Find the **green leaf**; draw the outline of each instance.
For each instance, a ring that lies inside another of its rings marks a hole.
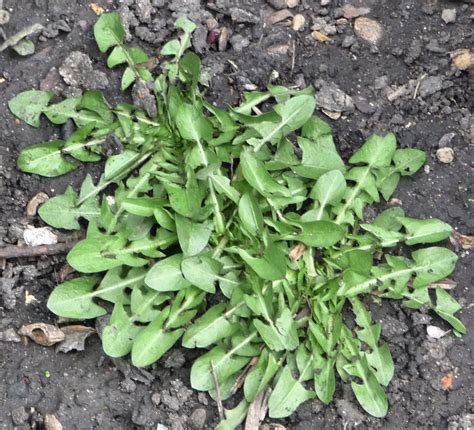
[[[317,218],[320,220],[327,205],[331,205],[333,206],[341,201],[346,191],[346,182],[344,176],[340,170],[332,170],[322,175],[317,181],[310,194],[311,198],[318,200],[320,206],[319,206]]]
[[[94,276],[88,276],[86,277],[81,277],[62,283],[55,288],[49,297],[47,304],[48,309],[57,315],[62,317],[82,320],[95,318],[107,314],[107,310],[95,303],[92,299],[98,294],[94,293],[94,288],[97,283],[97,278]]]
[[[24,121],[28,124],[34,127],[39,127],[40,123],[40,116],[53,96],[54,95],[52,91],[45,91],[29,90],[18,94],[8,101],[8,106],[11,112],[20,119]]]
[[[405,214],[402,208],[398,207],[392,207],[387,209],[382,212],[374,219],[373,224],[378,227],[382,228],[385,230],[393,231],[397,232],[401,229],[402,225],[399,220],[400,217],[404,217]]]
[[[237,355],[239,349],[247,345],[255,336],[250,334],[242,340],[240,344],[229,350],[223,345],[219,345],[199,357],[194,363],[191,369],[191,386],[195,389],[201,391],[209,391],[215,387],[211,366],[212,361],[219,384],[220,384],[243,368],[249,362],[249,357],[244,357]]]
[[[345,230],[336,223],[328,221],[310,221],[312,222],[300,223],[299,226],[303,232],[295,237],[295,239],[309,246],[316,247],[322,247],[327,248],[339,242],[344,236]]]
[[[62,157],[62,150],[64,143],[62,140],[54,140],[48,142],[32,145],[22,150],[18,158],[17,163],[18,167],[23,171],[29,173],[33,173],[41,176],[52,177],[63,175],[75,169],[78,166]]]
[[[438,247],[431,247],[429,248],[421,249],[412,253],[412,257],[416,264],[412,269],[416,272],[416,277],[413,283],[413,288],[418,288],[423,287],[442,279],[446,277],[452,273],[455,267],[458,258],[456,254],[446,248]]]
[[[73,97],[75,98],[70,98],[58,103],[49,106],[44,108],[43,112],[52,123],[57,124],[64,124],[68,118],[74,118],[79,114],[76,110],[80,102],[81,97]]]
[[[448,238],[452,232],[452,228],[447,224],[437,219],[420,220],[406,217],[401,217],[397,219],[403,226],[407,233],[405,240],[406,245],[410,245],[421,244],[438,242]]]
[[[273,354],[271,353],[265,348],[260,355],[257,365],[251,369],[248,375],[245,379],[244,386],[244,392],[245,398],[248,402],[252,402],[268,385],[279,369],[279,366]]]
[[[185,33],[191,33],[198,27],[194,23],[184,16],[182,16],[177,19],[175,23],[175,27],[182,29]]]
[[[310,179],[317,179],[324,174],[333,170],[345,171],[344,163],[337,152],[332,142],[328,143],[324,142],[312,142],[306,138],[298,137],[298,145],[301,149],[303,153],[301,164],[292,168],[297,174]]]
[[[38,212],[42,220],[51,226],[57,228],[61,228],[71,230],[76,230],[80,229],[79,219],[83,218],[89,221],[96,219],[100,214],[99,206],[96,198],[92,197],[88,199],[81,205],[77,205],[77,193],[69,186],[63,195],[56,196],[48,200],[39,208]],[[88,174],[83,185],[83,189],[87,187],[89,180],[91,183],[92,179]]]
[[[296,380],[293,377],[290,367],[287,365],[283,370],[273,391],[268,401],[269,417],[274,418],[283,418],[292,414],[302,403],[315,397],[315,393],[304,388],[300,379]]]
[[[92,273],[104,271],[122,265],[122,262],[114,258],[110,258],[103,255],[110,240],[98,239],[85,239],[80,241],[72,248],[67,257],[68,263],[76,270],[85,273]]]
[[[446,291],[440,288],[436,288],[436,304],[434,308],[435,312],[449,323],[457,332],[462,334],[466,334],[466,329],[463,323],[453,315],[462,308],[461,307],[454,298],[449,295]]]
[[[239,204],[240,194],[234,187],[232,187],[230,179],[220,174],[215,175],[211,175],[209,176],[213,183],[216,190],[219,194],[224,194],[235,203]]]
[[[182,254],[176,254],[166,258],[156,263],[148,272],[145,278],[145,282],[147,286],[157,291],[177,291],[186,288],[191,285],[183,276],[181,270],[181,266],[183,258]]]
[[[352,164],[363,163],[367,164],[371,167],[378,168],[389,166],[396,150],[396,136],[392,133],[390,133],[385,136],[372,135],[364,144],[348,161]]]
[[[183,333],[184,329],[180,329],[169,331],[163,326],[168,312],[162,311],[157,318],[144,329],[140,333],[136,338],[133,344],[131,357],[133,365],[139,367],[144,367],[149,365],[158,360],[176,343]]]
[[[118,13],[104,13],[99,18],[94,26],[94,34],[96,42],[101,52],[105,52],[112,47],[123,43],[125,36],[125,31],[123,28],[120,16]]]
[[[135,81],[136,77],[135,73],[131,67],[127,67],[124,72],[121,79],[121,90],[124,91],[132,85]]]
[[[175,119],[175,123],[182,138],[200,143],[202,141],[211,141],[213,128],[209,120],[203,115],[202,111],[198,110],[195,106],[188,104],[183,104],[179,106]]]
[[[285,308],[275,322],[267,321],[270,324],[265,324],[256,318],[253,322],[259,334],[270,349],[276,352],[286,350],[291,351],[297,348],[299,342],[296,324],[289,309]]]
[[[240,161],[243,175],[246,181],[259,192],[263,195],[270,197],[273,195],[278,195],[286,197],[292,196],[290,190],[277,182],[273,178],[266,169],[262,161],[258,160],[253,153],[247,150],[243,150],[240,155]]]
[[[176,213],[175,217],[176,229],[180,246],[182,251],[185,256],[193,256],[199,254],[207,245],[210,237],[213,230],[213,226],[212,222],[196,223]]]
[[[234,430],[245,420],[249,406],[249,404],[243,399],[236,407],[230,410],[225,409],[225,420],[222,421],[217,425],[216,430]]]
[[[205,348],[222,339],[231,337],[239,328],[238,324],[234,324],[229,321],[230,314],[224,312],[227,306],[222,303],[212,307],[186,330],[182,343],[185,348]]]
[[[222,264],[210,257],[204,256],[200,256],[196,257],[192,257],[184,258],[181,265],[181,268],[184,278],[193,285],[207,292],[214,294],[216,290],[215,287],[215,283],[219,277],[219,273],[222,268]]]
[[[122,46],[116,46],[112,51],[109,56],[107,60],[107,65],[110,69],[117,65],[130,62],[134,64],[146,63],[149,59],[148,55],[140,48],[133,47],[131,48],[126,48]]]
[[[179,41],[175,39],[176,40],[171,40],[166,43],[165,44],[162,48],[160,52],[161,55],[168,55],[177,56],[180,51],[180,45]]]
[[[238,250],[240,257],[262,278],[268,280],[278,280],[284,278],[286,273],[287,259],[282,250],[272,243],[269,243],[266,248],[263,257],[254,257],[246,251],[242,249]]]
[[[423,165],[426,160],[426,153],[421,150],[410,148],[406,148],[402,149],[397,149],[393,157],[393,161],[395,165],[396,170],[403,176],[410,176],[417,172]]]
[[[336,386],[334,367],[335,361],[334,359],[324,359],[320,357],[315,361],[314,376],[314,381],[315,391],[317,396],[323,403],[328,404],[332,401],[334,394]]]
[[[262,212],[260,208],[256,199],[250,193],[246,193],[242,195],[242,196],[238,204],[238,212],[240,220],[242,224],[248,232],[254,236],[257,236],[262,233],[263,229],[264,222]]]

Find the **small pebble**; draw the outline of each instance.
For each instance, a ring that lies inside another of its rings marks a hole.
[[[292,27],[294,31],[298,31],[302,29],[304,27],[305,23],[305,18],[303,15],[299,14],[298,14],[294,16],[293,21]]]
[[[383,29],[381,25],[376,21],[372,19],[364,17],[358,17],[355,21],[354,26],[354,30],[357,36],[366,41],[374,45],[375,45],[381,40],[383,33]]]
[[[436,151],[436,155],[438,159],[441,163],[448,164],[454,161],[454,151],[453,149],[448,147],[443,147],[445,148],[440,148]]]
[[[442,20],[447,24],[455,23],[457,14],[456,9],[443,9],[441,16]]]

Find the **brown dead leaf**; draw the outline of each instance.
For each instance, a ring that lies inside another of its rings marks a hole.
[[[71,325],[60,328],[65,336],[64,340],[56,346],[56,352],[61,352],[66,353],[73,350],[79,351],[83,351],[85,348],[85,340],[92,334],[96,332],[94,328],[89,327],[80,325]]]
[[[442,388],[444,391],[448,391],[452,389],[453,385],[453,374],[454,373],[450,372],[440,378]]]
[[[55,326],[49,324],[41,323],[35,323],[22,326],[18,332],[18,334],[25,336],[31,339],[36,343],[43,346],[50,346],[62,341],[65,339],[65,334],[60,329]]]
[[[312,32],[311,35],[313,38],[314,39],[320,42],[327,42],[331,41],[331,38],[328,36],[324,34],[319,31],[316,30]]]
[[[340,119],[339,118],[342,116],[341,112],[336,112],[330,111],[326,109],[321,108],[321,110],[325,115],[334,120]]]
[[[455,231],[453,231],[450,237],[450,242],[457,248],[461,248],[465,250],[469,250],[473,248],[474,244],[474,236],[470,235],[464,235],[459,233]]]
[[[306,250],[308,248],[302,243],[300,243],[298,244],[292,248],[289,254],[289,257],[293,263],[299,260]]]
[[[45,430],[63,430],[63,426],[62,425],[56,417],[55,415],[50,414],[46,414],[44,418],[44,424]]]
[[[36,215],[37,211],[39,205],[45,202],[49,199],[49,197],[46,193],[42,192],[39,192],[31,199],[27,205],[26,212],[28,217],[33,217]]]
[[[105,12],[105,9],[99,5],[95,3],[91,3],[89,6],[92,11],[97,15],[99,16]]]
[[[455,288],[457,286],[457,282],[454,281],[448,278],[436,282],[429,285],[429,288],[438,288],[447,290],[451,290]]]

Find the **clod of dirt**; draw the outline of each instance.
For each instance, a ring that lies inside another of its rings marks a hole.
[[[370,8],[366,7],[356,7],[350,4],[345,4],[342,8],[342,10],[344,18],[348,19],[352,19],[356,18],[360,16],[366,15],[370,13]]]
[[[21,341],[21,339],[13,328],[9,328],[4,331],[0,332],[0,341],[5,342],[13,342],[17,343]]]
[[[49,199],[49,197],[46,193],[42,192],[39,192],[30,200],[28,204],[26,209],[26,213],[28,217],[33,217],[35,216],[37,212],[38,206],[45,202]]]
[[[451,330],[445,331],[440,328],[436,326],[430,325],[428,325],[427,328],[427,332],[428,336],[434,339],[439,339],[446,335]]]
[[[354,111],[354,106],[352,98],[338,87],[335,83],[331,82],[327,82],[322,80],[318,80],[315,84],[319,88],[318,97],[318,101],[319,107],[332,112],[350,112]]]
[[[17,300],[16,293],[14,288],[19,278],[18,275],[13,277],[9,277],[3,276],[5,277],[0,278],[0,289],[2,301],[3,306],[8,310],[13,310],[16,306]]]
[[[48,227],[35,228],[31,226],[27,226],[23,233],[23,239],[28,246],[52,245],[58,243],[58,236]]]
[[[298,14],[294,16],[292,24],[292,27],[294,31],[299,31],[304,28],[305,22],[305,17],[303,16],[304,15]]]
[[[135,5],[135,13],[139,21],[143,23],[150,23],[151,21],[151,15],[155,13],[155,10],[152,5],[150,1],[151,0],[136,0]]]
[[[440,148],[436,151],[436,155],[438,159],[441,163],[449,164],[449,163],[453,162],[454,158],[454,151],[452,148],[448,147],[443,147],[445,148]]]
[[[383,35],[383,29],[381,25],[376,21],[372,19],[364,17],[358,17],[354,23],[354,30],[357,36],[366,41],[376,46],[380,41]]]
[[[66,353],[73,350],[79,351],[83,351],[85,348],[85,341],[91,334],[95,333],[95,329],[89,327],[78,325],[71,325],[60,328],[63,333],[64,333],[65,337],[64,341],[57,345],[56,352],[61,352]]]
[[[474,54],[468,49],[460,49],[452,52],[452,65],[457,68],[461,70],[466,70],[474,65]]]
[[[421,81],[419,89],[419,93],[422,97],[426,97],[436,93],[442,90],[443,84],[443,76],[439,75],[435,76],[429,76]]]
[[[63,430],[63,427],[59,420],[57,419],[55,415],[50,414],[46,414],[44,418],[44,424],[45,430]]]
[[[36,343],[43,346],[50,346],[63,341],[65,339],[65,335],[63,331],[56,327],[52,325],[43,323],[35,323],[22,326],[18,332],[18,334],[29,337],[31,339]]]
[[[242,52],[244,48],[248,47],[250,44],[250,40],[242,35],[238,34],[234,35],[230,38],[230,43],[235,52]]]
[[[244,23],[255,24],[259,23],[260,20],[258,16],[248,11],[241,8],[236,7],[232,7],[230,10],[230,14],[232,21],[236,22],[237,23]]]
[[[456,9],[443,9],[441,16],[442,19],[446,24],[455,23],[456,21],[457,12]]]
[[[108,79],[105,73],[93,69],[92,62],[89,56],[79,51],[73,51],[66,59],[63,64],[59,69],[59,73],[67,84],[73,87],[81,88],[86,90],[105,89],[108,85]]]
[[[344,421],[351,424],[350,428],[351,427],[360,425],[365,420],[365,416],[354,406],[354,404],[344,399],[337,399],[335,403],[336,403],[337,412]]]
[[[135,83],[132,89],[132,96],[133,102],[136,106],[145,110],[148,115],[152,118],[156,117],[157,113],[156,99],[153,93],[153,83],[150,81],[144,81],[140,79],[135,82]]]
[[[25,424],[29,417],[29,416],[24,407],[19,407],[12,410],[11,413],[12,420],[15,425],[20,425]]]

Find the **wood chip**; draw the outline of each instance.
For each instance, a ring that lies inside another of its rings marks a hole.
[[[290,250],[289,256],[292,262],[295,262],[299,260],[306,250],[308,248],[303,243],[299,243]]]
[[[314,39],[320,42],[327,42],[331,41],[331,38],[328,36],[324,34],[319,31],[316,30],[312,32],[311,35],[313,38]]]

